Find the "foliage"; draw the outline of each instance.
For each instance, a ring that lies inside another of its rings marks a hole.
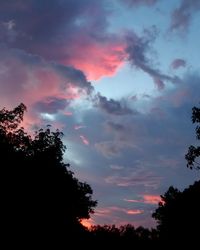
[[[116,225],[106,225],[102,226],[98,225],[91,228],[92,239],[97,241],[100,242],[110,242],[114,243],[118,242],[118,243],[122,242],[123,243],[127,242],[128,243],[133,242],[135,245],[135,243],[144,242],[148,242],[158,240],[157,234],[155,229],[150,230],[141,226],[137,228],[130,224],[129,224],[124,225],[119,227],[114,226]]]
[[[74,177],[73,173],[69,168],[69,164],[63,163],[63,154],[66,148],[62,141],[63,134],[58,130],[54,132],[51,131],[49,126],[36,132],[33,138],[20,127],[26,108],[23,103],[10,112],[4,108],[0,112],[0,146],[1,178],[3,185],[3,191],[1,203],[3,211],[1,214],[1,224],[6,232],[10,234],[10,237],[16,235],[20,238],[29,237],[33,240],[41,237],[49,239],[58,237],[60,239],[65,237],[69,238],[80,233],[83,228],[80,223],[80,219],[89,218],[91,213],[93,213],[93,209],[96,205],[96,201],[92,200],[92,189],[87,183],[83,183]]]
[[[195,168],[196,169],[200,169],[200,163],[196,161],[200,156],[200,146],[195,146],[191,145],[188,150],[188,152],[185,156],[185,157],[187,161],[187,167],[189,167],[191,169]],[[200,124],[200,108],[194,107],[193,106],[192,113],[192,122],[195,123]],[[199,141],[200,139],[200,127],[198,124],[196,127],[196,137]]]
[[[168,190],[163,196],[161,196],[163,202],[160,202],[158,207],[152,216],[158,221],[158,229],[160,236],[160,240],[167,240],[171,242],[175,240],[180,241],[198,240],[199,234],[198,230],[196,230],[200,224],[200,213],[199,215],[200,207],[199,199],[200,195],[200,181],[197,181],[182,192],[175,188],[171,187]]]

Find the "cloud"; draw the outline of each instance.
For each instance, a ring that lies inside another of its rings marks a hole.
[[[106,206],[104,207],[100,207],[96,209],[94,214],[91,216],[94,223],[95,224],[102,225],[106,225],[104,224],[110,225],[114,224],[117,226],[119,226],[132,223],[133,225],[137,227],[137,226],[141,225],[141,220],[143,225],[145,221],[147,224],[147,220],[143,220],[146,215],[146,213],[143,209],[135,208],[127,208],[120,206]]]
[[[146,52],[150,50],[152,41],[154,41],[157,35],[157,32],[154,27],[152,30],[147,30],[145,31],[145,35],[142,37],[138,37],[135,33],[131,32],[128,33],[126,37],[127,42],[127,46],[126,51],[128,56],[127,59],[136,69],[139,69],[143,71],[149,75],[153,80],[158,89],[159,90],[160,90],[164,89],[165,85],[165,81],[169,81],[173,83],[177,83],[181,81],[180,80],[179,78],[175,76],[170,76],[166,74],[161,73],[158,69],[156,69],[152,66],[152,62],[150,61],[146,55]]]
[[[29,125],[42,122],[53,124],[64,132],[64,142],[68,148],[64,159],[68,162],[68,157],[72,164],[72,169],[80,180],[90,183],[94,191],[94,198],[100,201],[94,223],[130,223],[148,225],[146,218],[151,216],[152,205],[156,202],[156,195],[165,191],[172,184],[180,188],[184,187],[194,180],[196,173],[188,173],[185,169],[184,155],[188,145],[193,144],[193,128],[190,120],[191,108],[199,103],[200,83],[200,76],[195,72],[180,79],[159,70],[151,59],[154,41],[159,35],[156,29],[144,31],[141,35],[129,31],[122,33],[109,33],[112,28],[109,24],[112,7],[105,1],[84,0],[78,1],[71,0],[63,1],[42,1],[32,0],[24,1],[0,0],[0,99],[1,105],[11,109],[22,101],[28,106]],[[113,75],[126,61],[130,62],[136,70],[140,70],[150,76],[158,88],[162,89],[167,82],[177,83],[154,96],[147,93],[143,95],[131,93],[132,99],[122,99],[115,100],[96,93],[93,86],[88,80]],[[141,1],[132,1],[132,6],[150,6],[158,1]],[[120,204],[125,196],[141,202],[128,202]],[[184,62],[174,63],[174,68],[182,67]],[[82,123],[87,129],[80,130]],[[87,142],[95,147],[86,147]]]
[[[124,169],[124,166],[116,165],[115,164],[113,165],[114,164],[110,165],[110,168],[114,170],[120,170]]]
[[[93,87],[86,79],[86,78],[82,72],[72,67],[65,66],[47,61],[38,56],[28,54],[24,51],[17,49],[12,49],[0,44],[0,86],[1,90],[0,95],[1,101],[1,105],[10,108],[12,108],[22,102],[24,102],[27,106],[29,111],[27,117],[28,122],[33,125],[33,119],[35,123],[40,123],[39,113],[47,113],[52,114],[61,111],[65,112],[65,108],[68,107],[71,102],[78,98],[84,98],[91,95],[93,91]]]
[[[122,124],[111,121],[108,121],[106,124],[106,128],[109,132],[113,132],[114,131],[118,133],[126,131],[127,128]]]
[[[99,40],[101,41],[86,41],[83,43],[84,38],[82,37],[78,38],[76,44],[71,47],[75,47],[72,55],[61,62],[68,65],[69,64],[73,65],[77,68],[82,70],[86,75],[88,79],[93,80],[97,80],[103,76],[111,76],[115,74],[118,69],[122,66],[125,60],[126,56],[125,50],[125,46],[120,40],[119,36],[110,35],[110,37],[104,38],[105,41]],[[84,47],[84,50],[81,49]],[[79,51],[79,54],[76,52]],[[88,57],[85,56],[88,55]]]
[[[70,140],[66,138],[66,145],[69,146],[69,153],[74,150],[74,156],[68,155],[70,159],[80,161],[79,165],[74,163],[72,165],[81,178],[91,184],[94,191],[94,197],[99,200],[99,205],[96,210],[98,212],[91,216],[96,224],[113,224],[120,225],[124,223],[132,223],[135,225],[145,225],[151,227],[156,224],[151,219],[151,212],[156,206],[156,197],[151,196],[162,194],[166,191],[169,185],[173,185],[181,188],[188,185],[198,178],[194,172],[188,172],[184,158],[185,153],[188,145],[193,144],[194,134],[194,129],[190,120],[191,112],[191,108],[199,103],[199,88],[200,79],[199,74],[191,71],[190,75],[186,75],[181,79],[183,84],[178,84],[162,92],[156,97],[142,98],[143,107],[142,112],[137,115],[117,116],[109,116],[97,109],[93,109],[84,110],[80,120],[75,120],[73,124],[83,124],[88,128],[84,130],[84,135],[89,136],[91,142],[96,147],[84,147],[77,139],[74,148],[69,144]],[[138,209],[143,210],[143,213],[136,215],[129,215],[125,212],[114,209],[110,212],[109,207],[119,207],[127,210]],[[124,198],[131,200],[136,200],[141,202],[126,202],[122,203]],[[65,121],[68,127],[70,126],[68,116]],[[72,125],[73,132],[77,134],[81,130],[75,131]],[[69,138],[69,130],[67,130],[67,138]],[[76,114],[71,118],[76,119]]]
[[[173,69],[177,69],[181,67],[185,67],[186,65],[186,61],[184,59],[176,58],[178,59],[174,59],[171,64],[171,66]]]
[[[124,199],[124,201],[132,203],[140,203],[149,204],[156,205],[163,200],[161,199],[160,195],[151,195],[153,194],[149,195],[145,194],[143,195],[138,195],[143,198],[141,199],[137,199],[139,200],[133,199]]]
[[[132,203],[139,203],[140,201],[141,200],[129,199],[125,199],[127,198],[123,199],[124,201]]]
[[[106,113],[115,115],[117,116],[135,113],[131,109],[127,107],[125,101],[124,103],[113,99],[109,100],[100,94],[96,95],[93,87],[89,81],[88,82],[83,72],[74,68],[75,67],[66,66],[53,62],[49,62],[38,56],[33,55],[19,49],[8,48],[8,47],[0,43],[0,83],[1,91],[0,95],[1,101],[1,105],[10,108],[12,108],[22,102],[24,102],[27,106],[29,111],[26,120],[26,127],[30,125],[37,124],[41,126],[42,121],[46,122],[49,118],[53,121],[48,114],[57,114],[67,116],[72,115],[74,102],[78,99],[86,99],[94,104],[98,109],[102,110]],[[47,114],[41,117],[40,113]]]
[[[141,214],[145,211],[137,209],[130,209],[132,210],[127,210],[127,214],[132,215],[136,215]]]
[[[86,127],[82,125],[74,125],[74,129],[77,130],[84,128]]]
[[[133,110],[128,107],[127,106],[126,102],[122,102],[114,100],[115,99],[109,99],[108,101],[107,97],[103,96],[102,95],[98,93],[95,97],[94,103],[95,101],[95,106],[97,106],[105,112],[109,114],[115,115],[118,116],[125,115],[136,114],[137,112]]]
[[[46,60],[53,61],[66,66],[72,66],[83,71],[90,81],[106,75],[113,75],[116,71],[123,63],[125,54],[123,42],[119,36],[107,33],[107,20],[110,14],[106,6],[106,0],[99,1],[87,0],[75,1],[71,0],[65,1],[43,1],[43,2],[32,0],[22,2],[20,1],[16,2],[4,0],[0,1],[0,41],[7,43],[11,47],[22,49],[28,53],[41,56]]]
[[[102,209],[97,209],[96,213],[94,213],[98,216],[101,216],[107,214],[117,213],[120,212],[124,213],[128,215],[136,215],[141,214],[145,211],[138,209],[127,209],[122,207],[112,206],[111,207],[107,207]]]
[[[63,98],[59,98],[61,99],[51,96],[53,97],[48,97],[45,99],[35,103],[34,106],[35,109],[39,112],[44,113],[53,114],[57,113],[60,110],[64,110],[67,106],[69,102],[69,101]]]
[[[144,203],[151,204],[159,204],[157,203],[161,202],[161,197],[158,195],[149,195],[145,194],[144,196],[143,194]]]
[[[151,172],[140,170],[139,171],[131,172],[130,171],[129,175],[119,174],[115,174],[111,176],[109,176],[105,178],[105,182],[107,183],[121,187],[141,186],[143,186],[153,188],[158,188],[158,187],[160,184],[162,177],[158,176]]]
[[[173,31],[186,31],[188,28],[192,18],[199,10],[200,12],[200,1],[198,0],[181,0],[179,7],[174,10],[171,15],[171,19],[170,30]]]
[[[104,156],[107,158],[112,158],[120,155],[121,151],[121,150],[123,147],[123,145],[118,142],[110,141],[103,141],[105,142],[100,142],[95,144],[95,148]]]
[[[80,135],[81,141],[82,139],[83,144],[88,145],[89,145],[89,141],[84,135]]]
[[[155,4],[156,4],[157,0],[119,0],[124,4],[125,4],[129,7],[136,7],[145,5],[147,6],[151,6]]]

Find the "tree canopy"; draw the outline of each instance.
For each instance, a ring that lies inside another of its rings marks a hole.
[[[200,146],[195,146],[191,145],[188,150],[188,152],[185,156],[185,157],[187,161],[187,167],[189,167],[191,169],[195,168],[196,169],[200,169],[200,162],[197,161],[197,160],[200,156]],[[200,108],[196,107],[193,107],[192,112],[192,122],[199,124],[196,127],[196,136],[197,140],[200,140],[200,125],[199,127],[200,121]]]
[[[160,240],[167,240],[171,242],[175,240],[176,241],[187,241],[192,240],[197,241],[199,238],[199,230],[198,230],[200,223],[200,213],[199,215],[200,207],[199,199],[200,195],[200,181],[198,181],[191,185],[182,192],[177,189],[171,186],[166,193],[162,197],[162,202],[160,202],[158,207],[155,211],[152,216],[157,220],[158,224],[158,229],[160,236]]]
[[[157,220],[158,224],[157,228],[158,230],[160,240],[177,241],[187,241],[191,240],[194,241],[198,241],[199,233],[197,229],[200,224],[200,213],[199,215],[200,205],[199,199],[200,195],[200,181],[196,181],[193,185],[191,185],[187,188],[181,192],[178,189],[171,186],[165,194],[161,196],[162,200],[163,201],[159,203],[158,207],[152,215],[153,218]],[[191,168],[200,169],[200,165],[196,160],[200,155],[200,146],[189,146],[188,152],[185,156],[187,163],[187,167]],[[192,112],[192,122],[199,124],[200,122],[200,108],[193,107]],[[196,136],[199,141],[200,139],[200,126],[197,125],[196,130]]]
[[[80,182],[69,168],[69,164],[65,164],[63,160],[63,154],[66,148],[62,141],[63,134],[58,129],[53,133],[48,125],[46,129],[39,129],[32,138],[20,125],[26,110],[25,104],[21,104],[11,111],[4,109],[0,110],[0,149],[1,179],[3,184],[2,193],[2,200],[1,225],[4,232],[12,238],[17,235],[19,239],[23,239],[28,238],[33,240],[46,237],[48,240],[57,237],[60,239],[65,238],[69,240],[71,237],[78,236],[79,232],[84,229],[81,225],[80,220],[84,218],[89,218],[97,202],[92,199],[92,188],[86,183]]]

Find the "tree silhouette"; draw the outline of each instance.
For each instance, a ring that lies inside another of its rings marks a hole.
[[[175,188],[171,187],[168,190],[163,196],[161,196],[162,200],[159,204],[159,206],[153,214],[152,216],[158,221],[158,225],[157,229],[158,229],[161,240],[166,240],[171,242],[176,241],[198,241],[199,237],[200,215],[199,213],[200,209],[200,204],[199,200],[200,194],[200,181],[197,181],[182,192]]]
[[[156,229],[150,230],[141,226],[137,228],[130,224],[125,225],[118,227],[114,226],[116,225],[106,225],[102,226],[98,225],[96,226],[92,226],[91,230],[90,231],[92,236],[91,238],[92,240],[100,243],[101,242],[108,242],[113,244],[117,243],[116,247],[119,246],[119,243],[122,243],[123,248],[125,245],[123,244],[128,243],[133,243],[135,247],[137,243],[138,244],[148,242],[154,242],[158,240],[158,235]]]
[[[59,130],[52,132],[49,126],[45,129],[39,129],[32,138],[20,125],[26,109],[25,104],[21,104],[11,111],[4,109],[0,110],[0,160],[1,182],[3,185],[1,199],[1,222],[2,232],[9,237],[10,240],[15,239],[22,242],[26,239],[30,242],[39,242],[41,239],[47,243],[54,240],[64,241],[68,241],[75,238],[80,239],[84,232],[84,228],[79,221],[84,218],[89,218],[97,202],[92,199],[92,188],[86,183],[80,182],[69,168],[69,164],[63,163],[63,154],[66,148],[63,144],[62,139],[63,134]]]
[[[187,161],[187,167],[189,167],[191,169],[195,168],[196,169],[200,169],[200,162],[197,162],[196,159],[198,159],[200,156],[200,146],[195,146],[191,145],[188,150],[188,152],[185,156],[185,157]],[[200,124],[200,108],[194,107],[193,106],[192,113],[192,122],[195,123]],[[196,136],[199,141],[200,139],[200,127],[198,124],[196,127]]]

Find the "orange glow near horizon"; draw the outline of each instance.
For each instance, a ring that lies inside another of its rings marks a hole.
[[[94,221],[90,218],[91,219],[82,219],[80,222],[83,226],[89,229],[94,225]]]

